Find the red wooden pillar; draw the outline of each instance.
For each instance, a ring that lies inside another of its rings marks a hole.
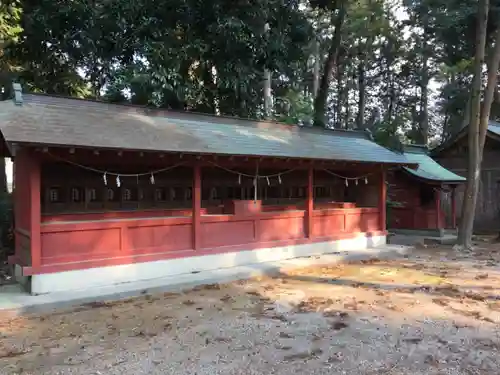
[[[13,192],[12,190],[14,217],[14,227],[15,253],[14,260],[8,261],[13,264],[19,259],[21,259],[21,248],[20,243],[21,239],[19,231],[23,229],[21,224],[23,213],[23,202],[24,200],[22,191],[24,183],[21,172],[24,168],[22,165],[21,158],[15,157],[15,153],[12,158],[13,164]]]
[[[307,190],[306,213],[306,238],[313,238],[313,223],[314,201],[314,181],[313,183],[314,177],[313,168],[311,165],[308,170],[308,181]]]
[[[32,266],[36,269],[41,266],[41,253],[42,251],[41,244],[41,181],[40,164],[35,157],[30,157],[30,171],[29,175],[30,183],[30,209],[31,231]]]
[[[435,191],[436,217],[436,229],[442,229],[441,209],[441,190],[437,188],[435,188],[434,193]]]
[[[456,229],[456,187],[452,187],[451,198],[451,211],[452,229]]]
[[[193,181],[192,204],[192,226],[193,246],[194,250],[201,250],[201,168],[198,164],[193,167]]]
[[[378,205],[379,210],[380,230],[385,231],[387,223],[386,222],[387,218],[386,207],[387,195],[386,174],[387,174],[385,169],[382,169],[381,174],[379,192],[379,196]]]
[[[38,160],[30,149],[20,149],[15,151],[14,160],[14,196],[16,251],[16,257],[25,265],[31,266],[35,269],[41,267],[41,193],[40,164]],[[29,243],[28,249],[25,247],[26,239]],[[25,251],[29,249],[29,254]]]

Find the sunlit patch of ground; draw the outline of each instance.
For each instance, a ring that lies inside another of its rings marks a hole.
[[[443,247],[415,251],[413,255],[393,261],[372,261],[332,266],[314,267],[286,272],[278,276],[196,288],[185,293],[150,296],[116,302],[85,305],[70,312],[10,320],[0,323],[0,374],[270,374],[498,374],[500,366],[500,246],[486,243],[474,253],[458,253]]]

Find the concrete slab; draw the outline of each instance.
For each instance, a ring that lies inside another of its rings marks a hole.
[[[425,237],[424,239],[424,243],[429,244],[451,245],[455,244],[457,240],[457,235],[448,234],[444,234],[444,235],[437,237]]]
[[[457,236],[453,234],[443,234],[442,236],[438,236],[412,235],[395,234],[387,237],[388,244],[398,245],[413,246],[417,244],[423,244],[446,245],[451,245],[456,244]]]
[[[333,264],[348,261],[358,261],[373,258],[389,258],[401,256],[410,252],[412,248],[407,246],[395,245],[385,245],[380,247],[341,253],[335,253],[297,258],[274,262],[252,264],[244,266],[225,268],[195,273],[184,274],[171,277],[131,283],[125,283],[113,286],[96,288],[78,291],[54,293],[36,296],[25,293],[20,285],[9,285],[0,287],[0,312],[4,316],[12,317],[29,314],[50,312],[55,309],[69,309],[75,306],[93,302],[123,299],[142,295],[169,292],[177,292],[188,289],[198,285],[214,283],[221,283],[258,276],[276,274],[283,270],[323,264]]]

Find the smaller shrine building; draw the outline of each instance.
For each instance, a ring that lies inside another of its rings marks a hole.
[[[457,226],[456,215],[456,189],[465,183],[466,179],[444,168],[430,157],[426,146],[414,145],[405,145],[403,154],[409,162],[419,164],[417,169],[404,167],[393,170],[388,173],[388,206],[389,229],[397,233],[408,234],[423,234],[431,236],[442,237],[447,229],[455,230]],[[443,198],[452,202],[448,205],[443,205]],[[448,213],[443,210],[444,206],[452,208]]]

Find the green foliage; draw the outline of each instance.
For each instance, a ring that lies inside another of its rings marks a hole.
[[[374,141],[385,147],[398,152],[402,152],[403,150],[404,137],[399,133],[400,124],[397,120],[386,123],[382,123],[376,130],[373,134]]]
[[[22,12],[20,1],[14,0],[9,1],[5,1],[0,4],[0,42],[4,48],[6,43],[13,43],[17,41],[22,30],[20,23],[21,16]]]
[[[278,110],[274,117],[278,121],[290,124],[298,124],[301,122],[306,125],[312,123],[313,115],[313,105],[311,96],[306,96],[301,92],[290,90],[284,96],[276,99],[277,104],[276,107]]]
[[[78,0],[9,0],[0,4],[0,81],[3,98],[8,97],[12,80],[19,80],[27,90],[80,97],[92,97],[118,103],[126,103],[257,118],[263,117],[263,71],[271,70],[275,118],[289,123],[309,122],[314,116],[313,109],[316,60],[322,72],[335,31],[335,24],[342,0],[259,0],[255,1],[141,0],[94,1]],[[474,38],[477,4],[463,0],[405,0],[403,9],[408,15],[404,20],[396,18],[397,3],[390,0],[345,1],[346,16],[342,25],[339,49],[333,65],[333,75],[326,93],[326,126],[348,129],[369,128],[384,145],[394,139],[421,143],[431,137],[451,134],[461,125],[467,98],[467,89],[471,79],[470,62],[474,52]],[[489,41],[499,22],[500,0],[492,0],[489,27]],[[431,82],[442,84],[434,93]]]
[[[10,84],[13,72],[15,72],[17,68],[15,63],[9,54],[9,49],[18,42],[22,31],[21,22],[22,9],[20,1],[16,0],[5,0],[0,3],[0,100],[1,100],[9,96]]]

